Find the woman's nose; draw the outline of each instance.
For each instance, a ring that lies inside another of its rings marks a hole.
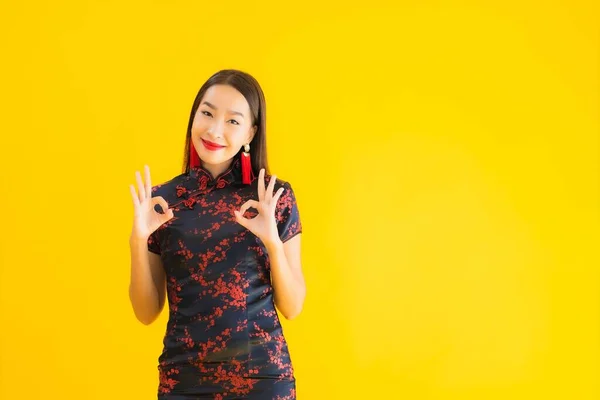
[[[210,134],[215,137],[222,137],[223,133],[223,125],[217,122],[210,126],[208,131],[209,133]]]

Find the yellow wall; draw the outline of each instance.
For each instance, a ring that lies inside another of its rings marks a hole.
[[[178,174],[187,119],[195,93],[206,78],[220,68],[241,68],[257,76],[267,94],[270,162],[276,175],[293,183],[304,223],[303,256],[309,295],[302,316],[284,323],[298,377],[298,399],[596,399],[600,397],[599,206],[599,8],[591,2],[481,2],[400,2],[374,0],[354,5],[321,1],[289,2],[160,2],[114,1],[4,2],[1,7],[2,61],[0,300],[0,399],[155,399],[158,360],[167,314],[148,328],[135,320],[128,301],[129,258],[127,241],[133,215],[128,185],[134,182],[134,171],[149,163],[156,183]]]

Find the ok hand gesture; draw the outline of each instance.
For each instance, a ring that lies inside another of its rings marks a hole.
[[[151,191],[152,187],[151,182],[149,167],[145,165],[144,169],[145,177],[145,184],[142,180],[140,173],[137,170],[135,174],[138,186],[137,194],[134,185],[130,185],[130,189],[133,200],[134,210],[134,221],[131,235],[137,238],[146,239],[157,229],[163,224],[173,218],[173,210],[168,208],[168,204],[162,196],[152,197]],[[154,208],[157,203],[162,207],[164,214],[157,213]]]
[[[275,216],[276,205],[285,188],[279,188],[274,195],[273,192],[276,180],[276,176],[272,174],[267,188],[265,190],[265,170],[261,168],[258,179],[258,201],[254,200],[249,200],[242,205],[239,211],[234,211],[236,221],[257,236],[264,244],[274,243],[279,240],[279,236]],[[258,211],[258,215],[250,219],[243,216],[246,210],[252,207]]]

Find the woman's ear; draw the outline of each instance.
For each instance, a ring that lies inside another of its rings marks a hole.
[[[257,126],[255,124],[250,130],[248,139],[246,143],[250,143],[253,139],[255,135],[257,130]]]

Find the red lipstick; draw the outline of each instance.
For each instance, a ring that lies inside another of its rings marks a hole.
[[[210,151],[215,151],[224,148],[225,146],[220,145],[216,143],[211,142],[203,139],[201,139],[203,144],[206,149]]]

